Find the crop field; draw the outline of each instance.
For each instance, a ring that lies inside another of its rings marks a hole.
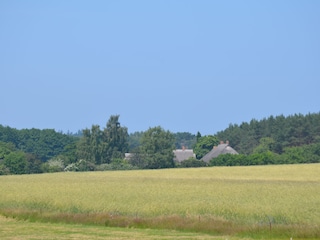
[[[0,176],[0,214],[8,219],[14,219],[25,220],[25,224],[38,223],[59,224],[63,223],[78,224],[85,226],[107,228],[122,227],[123,231],[144,230],[149,229],[171,231],[180,231],[185,234],[189,233],[208,234],[213,237],[225,236],[229,239],[316,239],[320,237],[320,164],[282,165],[239,167],[223,167],[184,169],[147,170],[92,172],[69,172],[49,174]],[[158,239],[154,237],[149,239]]]

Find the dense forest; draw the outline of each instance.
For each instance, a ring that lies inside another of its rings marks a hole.
[[[74,145],[77,140],[76,138],[65,134],[59,133],[52,129],[39,130],[34,128],[32,129],[26,129],[18,130],[13,128],[7,127],[0,125],[0,142],[12,143],[16,149],[28,153],[36,155],[40,160],[45,162],[53,157],[58,155],[66,151],[68,151],[68,147]]]
[[[306,115],[297,114],[286,117],[282,115],[263,119],[259,121],[254,119],[247,123],[235,124],[230,124],[228,128],[213,135],[202,136],[199,132],[195,134],[184,132],[173,133],[165,130],[159,126],[143,131],[128,134],[128,129],[120,124],[119,115],[111,116],[107,122],[105,127],[101,129],[99,125],[94,125],[89,129],[84,129],[75,134],[66,134],[50,129],[24,129],[20,130],[0,125],[0,175],[7,174],[20,174],[65,171],[84,171],[130,169],[150,169],[180,167],[187,167],[250,165],[296,163],[307,163],[320,162],[320,112]],[[213,146],[218,144],[220,140],[228,140],[230,144],[240,155],[225,154],[211,160],[209,164],[200,161],[201,157],[211,150]],[[172,149],[186,148],[193,149],[196,154],[196,159],[189,159],[181,163],[174,162]],[[130,152],[131,156],[125,158],[125,154]]]
[[[306,114],[308,115],[297,114],[286,117],[282,115],[276,117],[272,116],[259,121],[254,119],[247,123],[245,122],[239,125],[235,124],[231,124],[227,129],[216,134],[217,138],[222,139],[227,139],[235,150],[243,154],[251,154],[255,148],[259,145],[262,138],[269,138],[269,140],[273,142],[271,151],[280,154],[288,147],[294,147],[320,142],[320,113],[317,114]]]

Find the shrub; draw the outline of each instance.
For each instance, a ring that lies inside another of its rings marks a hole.
[[[64,168],[64,171],[94,171],[96,168],[95,164],[89,161],[83,160],[85,159],[80,159],[80,160],[74,163],[72,163],[68,165]]]
[[[205,167],[209,165],[205,162],[201,160],[198,160],[194,158],[190,158],[188,159],[183,161],[179,164],[176,165],[179,167],[186,168],[201,167]]]
[[[64,163],[62,159],[58,157],[56,157],[51,159],[45,163],[42,164],[42,171],[45,172],[59,172],[63,171],[65,167]]]

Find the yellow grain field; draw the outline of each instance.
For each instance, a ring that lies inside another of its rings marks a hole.
[[[166,216],[176,216],[201,220],[211,218],[249,226],[264,226],[287,225],[306,226],[319,230],[320,222],[320,164],[305,165],[284,165],[237,167],[221,167],[186,169],[147,170],[127,171],[87,172],[76,173],[72,172],[49,174],[9,176],[0,176],[0,212],[16,209],[28,211],[33,211],[57,213],[106,214],[118,216],[126,216],[138,218],[160,218]]]

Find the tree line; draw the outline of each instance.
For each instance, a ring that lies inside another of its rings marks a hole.
[[[282,115],[275,117],[271,116],[260,121],[252,120],[248,123],[236,124],[230,124],[228,128],[213,135],[202,136],[199,132],[195,135],[187,132],[179,133],[174,133],[164,130],[159,126],[150,128],[145,131],[128,134],[128,129],[120,124],[119,115],[111,115],[104,128],[94,125],[75,134],[65,134],[49,129],[42,130],[36,129],[24,129],[20,130],[0,125],[0,174],[17,174],[68,171],[83,171],[129,169],[153,169],[179,167],[189,167],[249,165],[319,162],[320,162],[320,113],[303,115],[297,114],[286,117]],[[237,155],[223,155],[211,160],[209,164],[199,161],[203,156],[210,151],[212,147],[219,144],[219,140],[228,140],[233,148],[241,154]],[[179,163],[174,162],[173,150],[183,147],[192,148],[196,154],[196,158],[192,158]]]
[[[216,136],[220,139],[228,139],[234,149],[235,149],[242,154],[251,154],[255,148],[259,145],[262,138],[268,138],[273,142],[271,151],[279,154],[283,153],[286,148],[291,147],[295,147],[320,142],[320,113],[310,113],[305,115],[300,114],[296,114],[285,117],[286,116],[280,115],[275,117],[271,115],[269,118],[265,118],[259,121],[254,119],[248,123],[244,122],[239,125],[237,124],[230,124],[229,127],[222,131],[216,133]]]
[[[211,160],[209,166],[216,166],[256,165],[275,164],[311,163],[320,163],[320,113],[306,114],[308,115],[297,114],[286,117],[282,115],[276,117],[272,116],[258,121],[253,119],[249,123],[235,124],[231,125],[226,129],[217,133],[216,136],[221,139],[228,139],[232,145],[240,154],[238,155],[221,155],[216,158]]]
[[[235,155],[229,154],[220,155],[216,158],[210,160],[209,166],[238,166],[259,165],[282,164],[289,164],[312,163],[320,163],[320,142],[310,144],[292,147],[288,147],[284,148],[281,154],[271,151],[270,148],[260,148],[261,144],[255,149],[253,153],[248,155],[244,154]],[[263,151],[256,151],[256,149],[263,149]]]
[[[128,134],[128,129],[120,124],[119,115],[111,115],[104,128],[102,128],[98,125],[94,125],[90,128],[83,129],[81,133],[71,134],[63,134],[50,129],[41,130],[37,129],[24,129],[20,130],[0,125],[0,175],[7,174],[14,174],[35,173],[65,171],[84,171],[146,168],[151,169],[175,167],[174,158],[172,150],[181,146],[192,147],[195,141],[195,136],[189,133],[178,133],[174,134],[163,129],[159,126],[151,128],[144,132],[137,132],[132,134]],[[125,160],[125,154],[130,152],[135,154],[129,158]]]

